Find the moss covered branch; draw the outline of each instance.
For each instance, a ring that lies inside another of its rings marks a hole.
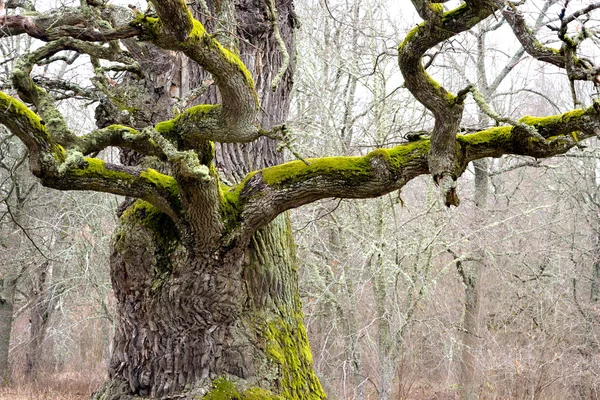
[[[389,149],[377,149],[362,157],[337,157],[308,159],[308,165],[299,160],[261,170],[251,174],[238,186],[225,193],[223,200],[229,210],[234,210],[242,237],[251,234],[254,230],[270,221],[283,211],[325,198],[333,197],[344,198],[372,198],[400,189],[409,181],[420,175],[429,173],[428,159],[430,140],[420,140]],[[545,117],[525,117],[520,119],[518,125],[497,127],[466,135],[459,135],[455,138],[457,169],[463,172],[469,162],[486,157],[499,157],[506,154],[515,154],[543,158],[563,154],[582,140],[596,135],[600,130],[600,115],[593,106],[586,110],[578,109],[567,113]],[[533,127],[545,140],[531,136],[529,130],[521,127],[522,123]]]
[[[15,65],[12,76],[13,84],[24,101],[34,104],[39,115],[43,118],[47,130],[58,143],[64,146],[72,146],[80,140],[71,132],[56,105],[55,99],[47,92],[38,86],[32,78],[31,73],[34,66],[44,60],[48,59],[62,51],[71,50],[111,61],[124,62],[131,64],[138,64],[127,56],[119,52],[115,52],[108,48],[94,44],[70,38],[62,38],[46,45],[20,58]]]
[[[164,152],[151,137],[147,132],[141,132],[133,128],[122,125],[111,125],[105,128],[93,131],[87,135],[81,136],[77,136],[73,148],[85,155],[87,155],[100,152],[110,146],[131,149],[147,156],[155,156],[161,159],[166,159]]]
[[[68,36],[88,41],[97,41],[102,42],[133,37],[137,36],[140,32],[137,27],[125,25],[114,28],[94,26],[90,24],[94,19],[90,18],[89,9],[78,7],[76,8],[63,8],[45,13],[31,13],[27,15],[8,15],[0,16],[0,38],[24,34],[45,41],[49,41]]]
[[[470,29],[493,13],[496,7],[492,1],[480,0],[472,0],[446,13],[442,4],[426,0],[414,0],[413,3],[424,22],[411,30],[398,48],[399,66],[405,80],[405,85],[417,100],[433,113],[435,120],[434,129],[431,136],[431,144],[429,152],[429,169],[436,182],[440,184],[447,205],[458,205],[454,182],[460,171],[457,167],[455,136],[462,118],[464,96],[457,97],[445,89],[428,74],[423,66],[422,60],[425,52],[456,35]]]
[[[192,147],[200,141],[209,140],[224,142],[249,142],[258,138],[260,134],[257,124],[259,105],[253,79],[249,71],[235,54],[225,48],[211,35],[207,32],[201,23],[193,18],[185,2],[180,0],[153,2],[158,18],[151,18],[138,13],[130,24],[114,27],[94,14],[98,11],[91,7],[66,8],[48,13],[29,16],[0,16],[0,22],[3,26],[2,36],[25,34],[51,43],[43,50],[46,54],[35,53],[26,61],[30,66],[34,64],[33,58],[41,59],[57,52],[59,47],[63,50],[71,49],[98,58],[125,63],[128,72],[136,65],[124,59],[121,52],[114,52],[115,47],[94,46],[87,41],[106,41],[137,36],[167,50],[181,51],[212,74],[221,94],[222,106],[210,113],[196,113],[199,109],[188,110],[184,115],[191,118],[182,118],[161,126],[163,134],[167,129],[172,136],[182,136],[191,131],[184,141]],[[31,80],[21,85],[28,97],[22,99],[27,102],[33,102],[37,96]],[[38,110],[44,119],[48,119],[43,113]],[[115,59],[114,53],[120,57]]]
[[[157,9],[160,19],[139,15],[132,24],[143,31],[141,37],[150,41],[163,49],[181,51],[211,73],[220,91],[222,102],[220,106],[204,105],[190,109],[181,116],[156,127],[159,132],[178,136],[187,135],[184,139],[190,142],[209,140],[223,142],[250,142],[261,136],[256,122],[259,105],[253,79],[249,71],[236,55],[222,46],[213,36],[209,34],[198,20],[192,19],[193,27],[184,40],[170,33],[169,26],[164,23],[169,14],[163,14]]]
[[[556,28],[559,36],[563,44],[560,50],[542,44],[536,37],[533,30],[529,28],[522,13],[514,5],[510,4],[503,8],[502,12],[520,43],[529,55],[538,60],[554,65],[567,71],[570,80],[575,80],[594,81],[600,73],[600,66],[596,66],[587,60],[576,57],[576,47],[587,37],[585,27],[574,39],[567,36],[567,25],[572,22],[578,17],[599,7],[597,3],[591,5],[574,14],[562,19],[560,28]],[[495,0],[497,4],[501,4],[499,0]]]

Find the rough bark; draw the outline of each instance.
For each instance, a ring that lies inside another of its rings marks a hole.
[[[420,103],[434,114],[435,122],[431,137],[431,146],[429,152],[429,169],[436,183],[440,184],[446,205],[458,206],[459,202],[455,187],[455,181],[462,173],[461,165],[457,160],[456,135],[459,130],[463,112],[464,94],[455,96],[437,83],[426,71],[422,63],[422,58],[425,52],[456,34],[470,29],[493,13],[496,6],[486,0],[472,0],[455,9],[445,13],[442,4],[427,1],[413,0],[413,3],[424,22],[413,29],[399,46],[399,66],[405,80],[405,85]]]
[[[383,202],[381,199],[377,202],[376,213],[376,224],[374,228],[377,248],[370,261],[371,273],[373,277],[373,295],[375,299],[376,307],[377,330],[378,360],[377,369],[379,378],[378,383],[378,400],[387,400],[391,399],[392,391],[392,385],[396,369],[396,365],[399,343],[394,343],[394,334],[393,329],[390,323],[390,316],[388,310],[388,283],[384,263],[384,255],[386,251],[384,235],[384,209]]]
[[[154,221],[149,225],[147,208],[126,212],[120,227],[111,263],[112,279],[118,302],[119,319],[110,371],[112,380],[128,382],[130,394],[158,397],[188,389],[188,396],[204,394],[209,391],[211,380],[227,378],[252,386],[270,389],[289,399],[315,399],[324,397],[311,368],[312,363],[300,308],[293,245],[289,237],[289,222],[284,216],[257,233],[248,245],[216,250],[213,254],[193,254],[182,246],[177,235],[168,236],[165,231],[166,217],[153,216]]]
[[[485,265],[485,252],[479,248],[474,248],[474,260],[462,263],[464,267],[459,271],[464,285],[464,305],[462,325],[462,347],[460,357],[460,394],[461,400],[471,400],[479,397],[479,389],[477,379],[477,352],[479,344],[479,333],[481,300],[479,288],[481,275]],[[487,207],[488,185],[488,175],[489,161],[484,159],[474,161],[475,175],[475,227],[484,221],[483,215]]]

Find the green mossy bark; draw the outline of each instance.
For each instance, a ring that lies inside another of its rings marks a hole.
[[[249,284],[251,296],[251,309],[254,315],[255,322],[261,331],[259,335],[265,342],[265,350],[269,365],[267,370],[271,370],[275,378],[273,391],[286,400],[320,400],[326,397],[318,379],[314,372],[312,356],[304,323],[298,286],[298,275],[295,248],[291,230],[291,223],[287,214],[283,214],[254,235],[250,248],[250,261],[244,272],[245,281]]]
[[[260,170],[263,180],[266,184],[274,186],[298,183],[311,178],[322,176],[363,179],[372,174],[372,165],[371,161],[375,158],[381,158],[387,162],[392,173],[400,173],[403,167],[408,163],[427,154],[429,147],[429,140],[422,140],[389,149],[377,149],[362,157],[350,156],[320,158],[316,159],[307,159],[306,163],[298,160]]]
[[[165,190],[176,196],[179,194],[179,190],[177,182],[173,177],[163,174],[149,167],[148,169],[140,173],[140,177],[152,183],[157,187]]]
[[[213,381],[213,388],[207,395],[197,398],[204,400],[285,400],[280,396],[275,395],[269,391],[259,388],[250,388],[240,392],[233,382],[222,378]]]

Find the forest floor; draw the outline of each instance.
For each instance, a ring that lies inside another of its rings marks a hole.
[[[11,387],[0,389],[0,400],[78,400],[89,399],[90,393],[85,394],[83,393],[67,393],[50,389],[43,390],[38,388],[22,387]]]
[[[99,388],[104,380],[105,376],[95,377],[91,371],[80,371],[76,373],[44,375],[35,382],[29,382],[21,378],[14,379],[11,385],[4,387],[0,387],[0,400],[87,400],[93,392]]]

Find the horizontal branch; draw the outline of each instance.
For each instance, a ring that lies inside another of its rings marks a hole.
[[[0,16],[0,38],[25,34],[43,41],[48,41],[55,40],[61,37],[72,37],[87,41],[93,41],[104,42],[112,40],[129,38],[134,37],[140,34],[140,29],[134,26],[125,25],[112,29],[98,29],[97,27],[89,26],[90,20],[89,15],[84,12],[79,8],[62,8],[59,10],[54,10],[48,13],[33,15],[6,15]]]
[[[424,139],[388,149],[378,149],[362,157],[335,157],[306,160],[309,165],[299,160],[271,167],[252,173],[239,185],[228,192],[224,197],[228,209],[237,210],[237,217],[241,216],[240,234],[245,237],[258,227],[265,225],[283,211],[325,198],[372,198],[400,189],[409,181],[420,175],[429,173],[428,164],[429,140]],[[546,140],[541,140],[531,136],[527,129],[516,126],[497,127],[470,134],[456,136],[459,167],[463,172],[469,162],[486,157],[499,157],[506,154],[513,154],[544,158],[565,153],[579,141],[600,134],[600,115],[595,108],[600,108],[597,104],[587,110],[579,109],[563,114],[544,117],[523,117],[518,122],[533,127]]]
[[[105,128],[96,130],[86,135],[77,137],[73,148],[85,155],[96,153],[105,149],[110,146],[112,146],[134,150],[146,156],[156,156],[162,159],[166,159],[164,152],[148,134],[147,132],[141,132],[133,128],[121,125],[111,125]]]
[[[141,168],[118,165],[107,163],[100,159],[83,157],[82,153],[71,151],[65,154],[65,158],[59,165],[57,170],[51,171],[45,170],[39,178],[44,186],[62,190],[88,190],[138,198],[149,202],[168,215],[176,222],[180,219],[179,213],[181,209],[178,184],[174,178],[150,168]]]

